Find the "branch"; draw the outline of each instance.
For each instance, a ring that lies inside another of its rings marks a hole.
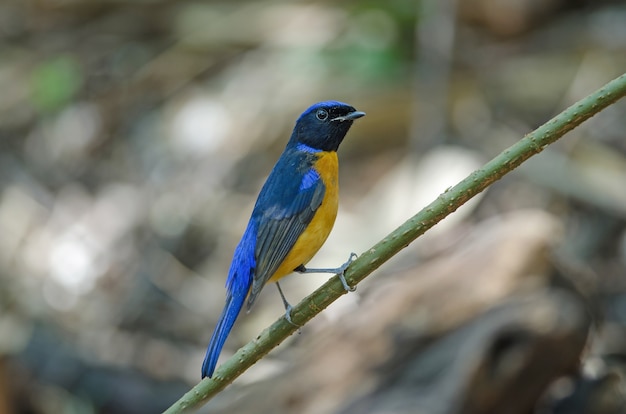
[[[350,286],[355,286],[385,262],[437,223],[506,174],[583,122],[626,95],[626,73],[590,95],[571,106],[494,158],[455,186],[447,190],[434,201],[360,256],[347,270],[345,276]],[[204,404],[285,339],[298,329],[282,317],[261,332],[259,336],[241,348],[217,369],[212,379],[205,378],[164,412],[168,414],[187,412]],[[339,278],[335,276],[293,308],[291,315],[294,324],[302,326],[345,293]]]

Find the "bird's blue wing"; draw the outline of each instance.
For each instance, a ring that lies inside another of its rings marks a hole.
[[[314,154],[294,152],[283,156],[268,178],[253,212],[253,218],[257,226],[257,239],[255,251],[256,266],[251,289],[248,299],[248,309],[264,285],[277,270],[293,247],[299,237],[309,224],[322,202],[325,192],[325,186],[318,173],[313,167],[313,163],[316,158]]]

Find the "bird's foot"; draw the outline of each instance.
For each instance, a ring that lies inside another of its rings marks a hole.
[[[291,316],[292,306],[288,304],[287,305],[285,309],[285,319],[292,325],[298,328],[298,333],[301,333],[300,326],[296,324],[292,321]]]
[[[356,286],[352,287],[348,284],[345,278],[345,272],[350,265],[358,256],[356,253],[352,252],[347,262],[346,262],[341,266],[336,270],[338,270],[337,274],[342,284],[344,289],[349,292],[353,292],[356,291]]]
[[[345,290],[349,292],[354,292],[356,289],[356,287],[350,287],[345,278],[345,272],[350,265],[358,256],[357,254],[352,252],[348,260],[344,264],[339,267],[335,268],[306,268],[303,264],[293,270],[300,273],[330,273],[337,274]]]
[[[300,333],[300,326],[296,324],[292,321],[291,316],[292,307],[286,299],[278,282],[276,282],[276,285],[278,289],[280,295],[285,309],[285,319],[292,325],[298,328],[298,333]]]

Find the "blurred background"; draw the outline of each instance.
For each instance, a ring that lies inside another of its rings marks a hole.
[[[313,102],[329,99],[345,101],[368,114],[354,125],[340,149],[341,202],[336,227],[311,267],[334,267],[371,246],[446,189],[555,114],[626,70],[626,3],[618,0],[457,0],[326,1],[48,0],[1,0],[0,5],[0,413],[154,413],[162,411],[199,380],[202,357],[224,302],[224,283],[232,255],[262,183],[284,147],[297,116]],[[400,254],[242,376],[201,412],[345,413],[625,413],[626,296],[626,102],[607,109],[482,194]],[[268,285],[251,312],[240,316],[222,354],[222,361],[284,313],[277,291]],[[327,279],[328,275],[291,276],[282,285],[294,305]]]

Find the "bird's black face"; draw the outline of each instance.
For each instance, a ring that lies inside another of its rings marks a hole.
[[[299,143],[306,145],[317,150],[328,151],[336,151],[350,128],[354,120],[359,118],[365,115],[365,113],[358,111],[350,105],[335,101],[327,101],[315,104],[308,108],[298,119],[290,142]]]

